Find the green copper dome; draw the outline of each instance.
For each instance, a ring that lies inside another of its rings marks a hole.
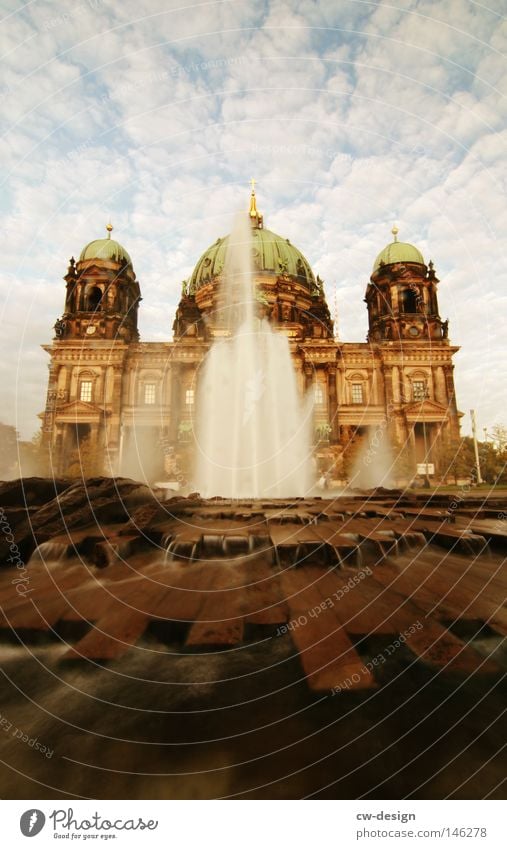
[[[252,227],[252,248],[254,271],[269,272],[276,274],[286,274],[299,278],[302,283],[313,289],[316,285],[315,279],[309,263],[301,252],[286,239],[266,229]],[[223,271],[229,236],[219,239],[204,252],[195,267],[189,282],[189,288],[192,293],[217,276]]]
[[[91,242],[84,247],[80,254],[79,261],[84,261],[93,259],[108,260],[114,261],[120,263],[126,263],[131,264],[131,258],[123,246],[116,241],[110,238],[98,239]]]
[[[424,259],[420,251],[414,246],[408,243],[400,242],[396,240],[389,244],[380,252],[375,260],[373,267],[373,271],[377,271],[381,264],[390,264],[403,262],[425,264]]]

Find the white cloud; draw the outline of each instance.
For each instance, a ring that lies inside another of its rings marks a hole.
[[[494,10],[461,0],[403,0],[393,5],[330,0],[203,2],[147,0],[142,8],[133,0],[118,4],[86,0],[64,9],[52,3],[35,3],[11,15],[1,33],[5,85],[0,103],[7,128],[0,141],[4,172],[2,272],[3,340],[0,360],[6,392],[3,416],[29,435],[37,426],[35,415],[44,405],[48,359],[40,349],[62,307],[67,260],[100,233],[111,214],[116,235],[131,253],[143,292],[140,320],[143,339],[168,339],[181,284],[204,249],[229,228],[233,213],[248,200],[248,178],[255,175],[266,226],[291,239],[325,279],[330,300],[338,289],[341,339],[363,340],[367,331],[363,294],[374,257],[389,239],[393,219],[400,221],[402,239],[415,242],[437,265],[442,316],[450,319],[451,339],[462,346],[455,371],[460,408],[477,407],[482,426],[507,416],[502,404],[506,260],[502,245],[507,226],[505,203],[505,99],[507,26]]]

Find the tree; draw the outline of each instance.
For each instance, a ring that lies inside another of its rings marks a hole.
[[[5,479],[10,479],[17,476],[18,472],[18,452],[17,448],[18,440],[18,434],[14,426],[12,426],[0,423],[0,478]]]
[[[367,440],[364,435],[355,433],[347,442],[344,446],[342,455],[343,461],[343,467],[346,478],[351,482],[357,477],[360,470],[360,457],[366,449],[367,444]]]
[[[505,454],[507,451],[507,428],[505,425],[497,424],[492,429],[492,435],[495,447],[500,454]]]
[[[40,428],[34,435],[30,441],[19,441],[18,445],[19,457],[19,464],[20,476],[24,477],[33,476],[45,477],[51,475],[51,467],[48,441],[44,440],[42,431]]]
[[[456,484],[460,478],[468,480],[472,478],[476,475],[475,466],[475,457],[473,441],[469,436],[465,438],[444,442],[440,450],[439,459],[439,468],[442,481]]]
[[[68,477],[75,478],[85,478],[101,476],[103,474],[104,462],[104,449],[93,442],[89,437],[84,437],[76,448],[72,453],[67,473]]]
[[[398,441],[393,441],[392,450],[392,477],[394,481],[405,482],[410,482],[414,477],[416,470],[415,462],[412,447],[406,442],[402,443]]]

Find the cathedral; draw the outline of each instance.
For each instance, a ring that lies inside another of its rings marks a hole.
[[[254,279],[259,315],[267,318],[275,329],[287,336],[300,392],[312,397],[315,464],[340,482],[348,478],[346,455],[355,444],[379,441],[386,432],[398,455],[406,458],[401,476],[411,480],[417,472],[436,482],[445,474],[445,451],[459,436],[459,416],[455,396],[452,357],[459,349],[448,340],[448,323],[439,316],[437,277],[432,260],[427,263],[416,246],[398,240],[398,230],[393,226],[393,240],[376,256],[364,297],[368,314],[368,334],[365,342],[341,342],[336,338],[323,283],[298,248],[287,239],[265,228],[253,187],[248,212],[252,230]],[[77,458],[93,457],[93,473],[122,474],[149,481],[178,480],[184,485],[191,479],[192,440],[200,365],[214,339],[230,332],[221,320],[219,295],[229,237],[218,238],[200,257],[189,279],[184,281],[173,327],[173,341],[147,342],[140,340],[137,320],[142,295],[131,258],[123,246],[111,237],[112,225],[107,224],[107,238],[96,239],[84,247],[77,261],[71,257],[65,278],[65,304],[62,316],[56,321],[53,341],[44,347],[50,358],[46,410],[41,414],[43,437],[50,452],[53,472],[64,476]]]

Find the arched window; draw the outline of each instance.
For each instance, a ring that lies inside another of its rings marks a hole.
[[[161,391],[160,376],[156,371],[151,372],[143,372],[138,382],[137,393],[138,403],[147,406],[153,406],[159,404]]]
[[[348,403],[355,405],[361,405],[366,403],[365,383],[367,379],[364,374],[357,372],[347,377],[348,387]]]
[[[157,387],[155,383],[148,382],[144,384],[144,405],[152,405],[156,404],[156,391]]]
[[[351,398],[352,404],[363,404],[363,386],[362,382],[360,383],[351,383]]]
[[[427,386],[425,380],[416,379],[412,381],[413,400],[416,402],[421,402],[426,399],[428,394],[427,390]]]
[[[417,311],[418,298],[420,297],[417,292],[412,289],[404,289],[401,294],[401,308],[404,313],[416,313]]]
[[[90,403],[93,399],[93,381],[90,379],[82,379],[79,383],[79,400]]]
[[[95,391],[96,375],[90,370],[86,369],[79,372],[77,378],[77,398],[82,401],[89,403],[93,403],[95,399]]]
[[[322,382],[315,381],[314,386],[314,400],[315,404],[319,406],[323,406],[325,402],[324,390]]]
[[[100,307],[102,296],[102,292],[100,288],[95,286],[87,291],[86,302],[86,311],[93,312],[99,309]]]

